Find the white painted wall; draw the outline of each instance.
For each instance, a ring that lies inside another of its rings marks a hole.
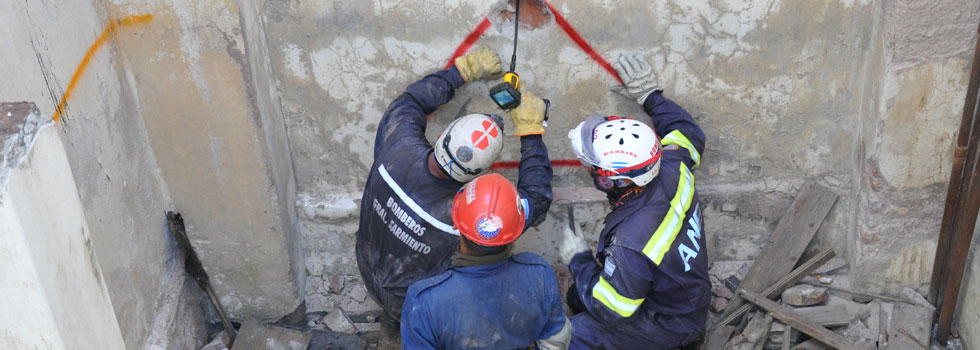
[[[0,184],[0,251],[0,306],[4,315],[0,320],[0,349],[125,349],[124,343],[94,249],[67,157],[56,126],[49,123],[41,128],[32,148],[19,165],[12,168],[7,184]]]

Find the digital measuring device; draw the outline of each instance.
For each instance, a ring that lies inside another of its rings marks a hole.
[[[515,25],[514,44],[510,67],[510,70],[504,75],[503,82],[491,88],[489,92],[491,98],[501,109],[510,110],[518,107],[521,103],[521,95],[519,91],[520,80],[518,75],[515,71],[519,21],[519,16],[520,0],[515,0],[515,15],[514,19]]]

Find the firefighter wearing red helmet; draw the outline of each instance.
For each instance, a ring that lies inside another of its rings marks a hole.
[[[653,129],[641,121],[626,118],[593,116],[588,118],[569,133],[573,150],[589,171],[598,189],[606,193],[611,208],[598,239],[595,257],[582,237],[569,230],[560,245],[563,260],[568,263],[575,281],[568,295],[569,306],[576,315],[572,316],[573,334],[570,349],[673,349],[689,344],[698,338],[706,321],[711,286],[708,275],[706,242],[693,171],[699,167],[705,142],[704,133],[692,117],[682,108],[662,95],[650,66],[640,54],[620,55],[615,67],[625,84],[612,89],[638,102],[652,119]]]
[[[565,349],[571,336],[571,325],[566,319],[556,278],[550,265],[540,256],[530,253],[511,254],[512,244],[524,231],[528,213],[517,189],[500,174],[487,174],[472,180],[455,195],[452,207],[452,222],[462,235],[458,250],[452,258],[452,267],[443,274],[417,282],[410,287],[403,307],[401,328],[403,349],[462,349],[466,348],[505,349],[527,348],[533,345],[540,349]]]
[[[399,320],[406,291],[412,283],[444,272],[450,265],[450,260],[459,243],[459,233],[451,224],[450,209],[454,195],[468,181],[488,171],[497,159],[505,142],[504,121],[498,116],[483,114],[468,114],[453,121],[442,131],[434,146],[426,139],[427,115],[452,99],[459,87],[468,82],[489,79],[501,74],[500,59],[493,50],[482,46],[456,59],[454,65],[430,75],[408,86],[405,91],[391,103],[379,122],[374,146],[374,160],[367,178],[361,204],[355,254],[359,271],[369,293],[395,321]],[[551,186],[552,171],[542,136],[545,107],[543,100],[528,92],[523,95],[524,104],[509,113],[520,142],[519,190],[527,216],[526,226],[540,222],[549,208],[552,198]]]

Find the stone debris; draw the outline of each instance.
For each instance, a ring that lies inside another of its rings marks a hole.
[[[350,298],[360,303],[362,303],[366,300],[367,296],[367,292],[365,286],[358,284],[350,288]]]
[[[356,334],[358,330],[353,323],[344,313],[341,309],[337,308],[329,311],[322,317],[319,323],[325,325],[329,330],[346,334]]]
[[[329,287],[329,292],[335,294],[340,294],[344,288],[345,282],[343,277],[338,275],[332,275],[328,277]]]
[[[734,295],[732,291],[726,287],[717,287],[712,289],[712,294],[716,296],[727,299],[731,299]]]
[[[716,297],[711,300],[710,304],[710,308],[712,312],[720,313],[720,312],[724,311],[728,304],[728,299],[721,297]]]
[[[782,345],[785,340],[785,333],[786,325],[778,321],[773,321],[770,327],[768,344],[767,342],[766,347],[767,348],[781,349]],[[802,334],[798,330],[792,329],[789,341],[792,344],[798,343]]]
[[[228,349],[225,344],[229,340],[228,336],[226,332],[222,330],[222,331],[217,334],[210,342],[199,350],[226,350]]]
[[[796,306],[810,306],[822,303],[827,300],[829,294],[827,288],[818,287],[804,284],[788,288],[782,294],[782,299],[785,304]]]
[[[771,315],[760,312],[755,312],[745,328],[741,333],[726,344],[725,350],[754,350],[762,346],[767,337],[773,317]]]
[[[817,279],[821,284],[832,284],[834,280],[832,277],[822,276],[818,276]]]

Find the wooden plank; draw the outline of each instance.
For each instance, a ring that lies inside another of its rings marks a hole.
[[[734,331],[735,327],[734,326],[718,324],[713,328],[707,340],[701,349],[706,350],[722,349],[729,339]]]
[[[739,288],[758,293],[775,283],[782,276],[793,270],[802,254],[838,197],[833,192],[811,180],[806,181],[792,204],[783,216],[770,236],[765,247],[756,259]],[[745,302],[737,295],[729,304],[724,315],[729,315],[738,309]]]
[[[309,346],[311,334],[296,330],[270,325],[260,324],[253,320],[248,320],[242,326],[236,339],[234,346],[234,350],[265,350],[269,349],[296,350],[306,350]]]
[[[802,281],[801,283],[824,288],[831,290],[845,293],[866,298],[879,299],[890,302],[903,303],[914,305],[916,304],[912,301],[868,293],[860,292],[840,287],[834,287],[836,286],[822,284],[818,282]]]
[[[783,342],[781,348],[783,350],[790,350],[792,343],[791,339],[792,337],[792,332],[793,328],[792,327],[787,325],[784,329],[783,336]]]
[[[820,306],[794,309],[793,311],[795,312],[800,316],[824,327],[834,327],[847,326],[851,319],[845,306],[843,305],[828,305],[824,306]]]
[[[781,278],[762,292],[761,294],[770,299],[774,298],[782,293],[782,291],[791,286],[804,277],[827,262],[835,256],[833,248],[827,248],[816,255],[800,266]],[[727,316],[722,319],[718,324],[730,325],[737,322],[743,315],[751,310],[752,305],[743,305]]]
[[[865,350],[845,338],[821,326],[801,317],[790,308],[786,306],[780,305],[756,293],[743,289],[741,289],[739,294],[748,301],[755,304],[769,312],[776,318],[788,325],[832,347],[842,350]]]

